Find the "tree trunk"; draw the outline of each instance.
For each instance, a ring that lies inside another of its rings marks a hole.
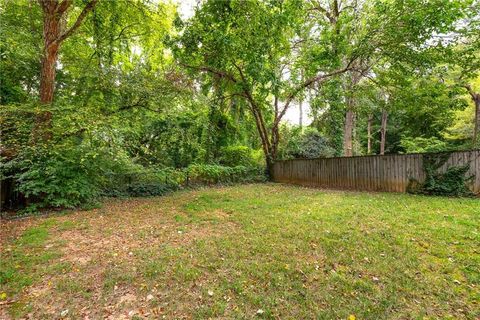
[[[353,108],[349,108],[346,113],[345,119],[344,132],[344,156],[349,157],[353,156],[353,132],[355,125],[355,112],[351,109]]]
[[[271,132],[271,136],[269,136],[262,114],[260,109],[249,92],[245,92],[250,106],[250,110],[255,120],[256,125],[260,138],[265,157],[266,165],[266,169],[269,181],[273,179],[274,170],[273,170],[276,157],[277,149],[279,141],[279,132],[277,126],[273,126]]]
[[[355,90],[362,77],[360,73],[350,73],[349,77],[344,85],[344,90],[346,93],[346,105],[347,111],[345,116],[344,135],[344,156],[349,157],[353,156],[353,152],[354,132],[356,124],[356,103]],[[335,2],[335,7],[339,4]],[[359,63],[354,63],[357,65]]]
[[[299,125],[301,129],[303,126],[303,112],[302,105],[303,103],[302,98],[299,102]]]
[[[274,177],[274,165],[275,161],[270,157],[267,157],[266,160],[266,169],[267,177],[269,181],[273,181]]]
[[[478,137],[480,129],[480,93],[475,93],[477,94],[472,95],[475,106],[475,114],[474,125],[473,142],[473,146],[477,148],[478,141]]]
[[[372,129],[373,115],[370,114],[368,118],[367,131],[367,153],[369,156],[372,152],[371,153],[372,147]]]
[[[299,104],[299,125],[302,130],[303,124],[303,107],[302,109],[303,101],[303,97],[300,97]],[[303,70],[301,73],[301,79],[302,83],[304,81],[303,76]]]
[[[87,15],[94,7],[98,0],[92,0],[86,4],[74,23],[68,30],[64,30],[65,25],[67,18],[67,12],[73,2],[72,0],[39,0],[40,5],[43,13],[43,50],[40,80],[40,88],[39,92],[41,105],[48,106],[53,102],[55,86],[56,66],[59,50],[61,43],[75,32]],[[52,115],[50,110],[45,108],[36,116],[35,125],[32,134],[34,142],[40,140],[47,141],[51,139],[52,135],[51,131],[52,121]]]
[[[387,129],[388,113],[385,108],[382,110],[381,127],[381,137],[380,154],[383,155],[385,154],[386,138]]]
[[[56,40],[60,37],[61,31],[61,16],[57,11],[58,2],[54,1],[43,1],[43,52],[40,79],[40,103],[43,105],[50,105],[53,101],[55,85],[56,69],[56,65],[58,57],[59,44]],[[35,124],[33,132],[33,139],[35,142],[42,141],[49,141],[52,137],[51,129],[52,113],[48,110],[42,110],[36,115]]]

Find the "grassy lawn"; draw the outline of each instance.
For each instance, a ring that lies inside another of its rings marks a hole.
[[[2,224],[0,275],[0,318],[17,318],[30,314],[33,319],[69,318],[74,319],[180,319],[233,318],[312,319],[479,319],[480,311],[480,201],[475,199],[433,198],[399,194],[376,194],[318,190],[275,184],[260,184],[178,192],[164,197],[105,201],[103,208],[51,217],[10,222]]]

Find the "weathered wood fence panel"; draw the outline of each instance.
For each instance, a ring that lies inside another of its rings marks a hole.
[[[278,182],[298,184],[307,186],[372,191],[405,192],[411,179],[422,182],[426,179],[423,167],[423,156],[429,154],[405,154],[401,155],[367,156],[308,159],[301,159],[277,161],[274,167],[274,181]],[[474,151],[463,151],[450,153],[448,160],[439,170],[444,171],[449,167],[469,164],[470,168],[469,174],[475,176],[470,187],[476,194],[480,193],[480,150]]]

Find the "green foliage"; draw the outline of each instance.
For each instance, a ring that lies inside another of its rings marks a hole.
[[[191,165],[186,170],[188,177],[188,183],[193,185],[198,184],[227,184],[234,183],[257,182],[265,181],[266,179],[264,169],[260,167],[247,167],[243,166],[227,167],[215,165]]]
[[[29,0],[0,0],[0,136],[1,178],[14,179],[18,188],[27,198],[31,210],[43,207],[71,207],[85,204],[102,195],[123,196],[159,195],[187,184],[187,174],[191,183],[229,183],[264,179],[259,166],[265,163],[264,150],[269,156],[308,158],[341,155],[347,97],[352,99],[356,114],[355,151],[361,154],[366,144],[366,118],[373,115],[373,150],[378,149],[379,117],[382,109],[388,109],[387,152],[417,152],[443,150],[447,147],[471,146],[473,108],[468,110],[457,120],[454,115],[466,107],[465,83],[478,92],[478,35],[477,2],[440,0],[432,2],[376,0],[359,1],[345,0],[336,11],[334,5],[297,0],[202,1],[191,19],[181,21],[172,2],[142,0],[99,1],[80,26],[61,46],[55,86],[54,104],[47,106],[37,104],[43,41],[43,19],[40,4]],[[314,130],[282,127],[277,135],[285,100],[310,102]],[[47,111],[52,115],[51,127],[45,129],[53,138],[44,144],[33,137],[37,115]],[[299,86],[305,80],[337,71],[353,58],[355,70]],[[71,27],[85,1],[74,1],[64,24]],[[363,75],[358,85],[352,85],[352,77],[360,71]],[[445,43],[439,40],[445,34],[452,34],[453,39]],[[384,99],[386,91],[389,96],[388,104]]]
[[[43,147],[26,148],[13,160],[8,163],[7,167],[15,180],[19,191],[23,193],[29,202],[39,207],[65,207],[67,208],[88,205],[100,195],[101,188],[105,183],[105,172],[111,170],[119,170],[124,166],[128,166],[128,160],[122,161],[111,154],[111,150],[100,148],[95,148],[90,144],[71,145],[67,144],[56,144]]]
[[[153,168],[149,169],[142,168],[141,166],[135,166],[129,169],[133,171],[115,172],[109,173],[105,182],[101,187],[103,196],[134,196],[156,196],[163,195],[179,188],[185,183],[185,175],[182,171],[170,168],[161,169],[157,170]]]
[[[220,150],[220,154],[219,163],[224,166],[232,167],[239,166],[252,166],[254,163],[253,154],[253,150],[246,146],[237,146],[228,146]]]
[[[418,153],[435,152],[439,152],[444,151],[448,148],[446,142],[439,139],[435,137],[426,138],[422,137],[414,137],[416,138],[408,137],[404,137],[401,141],[401,145],[405,150],[406,153]]]
[[[334,155],[334,150],[330,145],[326,138],[315,129],[308,127],[303,130],[299,127],[288,128],[287,126],[282,128],[284,136],[288,136],[288,140],[280,145],[279,156],[283,159],[303,158],[308,159],[323,157],[330,157]]]
[[[21,172],[16,177],[19,187],[19,191],[23,193],[26,197],[35,201],[40,201],[40,206],[67,207],[75,207],[97,196],[98,190],[95,186],[95,178],[98,169],[93,158],[84,155],[82,150],[60,150],[42,149],[24,153],[22,159],[18,163],[18,168]]]
[[[453,196],[457,197],[464,196],[474,196],[468,186],[475,177],[467,175],[470,169],[470,165],[469,164],[462,166],[451,166],[442,171],[441,168],[448,160],[451,154],[447,153],[442,153],[440,154],[425,154],[423,157],[423,167],[426,175],[425,180],[422,184],[417,181],[411,181],[408,190],[411,193],[445,196]]]
[[[139,166],[136,171],[109,174],[105,184],[101,187],[103,195],[110,196],[159,196],[178,189],[193,186],[219,184],[224,184],[254,182],[258,182],[265,181],[264,168],[253,166],[248,167],[244,166],[236,166],[230,167],[218,165],[194,164],[186,168],[177,169],[173,168],[155,169],[142,169]]]

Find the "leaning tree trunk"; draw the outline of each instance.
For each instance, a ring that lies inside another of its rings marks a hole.
[[[367,154],[371,155],[372,145],[372,129],[373,115],[370,114],[368,117],[367,130]]]
[[[386,110],[384,109],[382,110],[381,127],[381,139],[380,150],[380,154],[383,155],[385,154],[386,138],[387,128],[388,114]]]

